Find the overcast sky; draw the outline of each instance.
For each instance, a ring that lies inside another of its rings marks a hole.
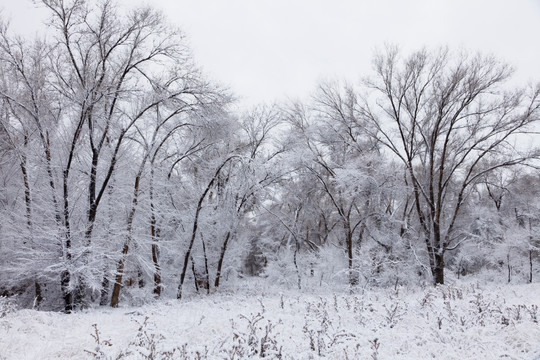
[[[520,82],[540,81],[540,0],[148,0],[143,2],[163,10],[170,22],[179,26],[187,35],[197,61],[210,77],[227,85],[242,99],[244,105],[282,99],[286,97],[301,98],[309,95],[320,80],[337,77],[355,81],[370,72],[373,51],[387,43],[398,44],[405,52],[425,46],[448,45],[452,48],[464,48],[494,54],[515,66],[517,70],[516,77]],[[38,30],[38,23],[44,20],[43,10],[36,10],[30,0],[0,0],[0,8],[4,8],[4,16],[11,17],[13,30],[33,35]],[[144,3],[138,0],[121,0],[126,4]]]

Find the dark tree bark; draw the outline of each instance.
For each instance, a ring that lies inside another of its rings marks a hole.
[[[135,179],[133,193],[131,210],[128,216],[127,227],[127,237],[124,243],[120,260],[117,263],[115,281],[111,298],[111,307],[118,307],[120,293],[122,286],[123,276],[126,258],[128,253],[132,238],[132,232],[133,222],[137,208],[140,189],[140,183],[146,160],[146,156],[141,163]]]
[[[456,234],[455,227],[471,189],[487,175],[498,169],[526,163],[538,156],[533,153],[520,151],[511,144],[516,135],[527,131],[528,127],[538,121],[540,88],[534,88],[529,94],[520,89],[510,93],[501,87],[511,75],[510,67],[490,57],[459,55],[453,58],[446,48],[432,54],[423,49],[402,60],[395,48],[389,48],[386,53],[378,55],[375,60],[376,78],[366,83],[380,96],[376,106],[371,106],[371,99],[365,98],[359,112],[368,119],[373,129],[373,138],[388,148],[402,161],[413,193],[419,230],[425,241],[435,285],[444,283],[444,257],[446,252],[457,248],[465,238]]]
[[[231,234],[230,230],[226,235],[225,240],[222,247],[218,263],[215,281],[214,286],[216,288],[218,288],[220,284],[220,280],[222,272],[222,268],[228,244]]]
[[[204,284],[205,289],[207,290],[207,294],[210,294],[210,280],[208,264],[208,259],[206,251],[206,245],[203,237],[201,234],[201,239],[203,252],[204,262],[205,273],[204,275],[205,277],[203,282]]]
[[[236,156],[229,157],[219,166],[214,175],[199,199],[195,213],[191,238],[184,258],[184,262],[182,271],[180,277],[180,283],[178,287],[177,294],[177,299],[182,299],[182,290],[191,253],[197,234],[198,225],[200,211],[201,211],[203,202],[206,196],[214,184],[221,171],[226,164]]]
[[[529,277],[528,282],[531,283],[532,283],[533,279],[533,251],[531,248],[529,251]]]
[[[20,155],[20,166],[23,177],[23,180],[25,195],[26,220],[27,224],[28,236],[32,249],[34,248],[33,237],[32,212],[32,205],[31,192],[28,174],[27,158],[25,152],[28,145],[28,136],[24,134],[24,148]],[[34,281],[35,295],[35,299],[36,305],[39,309],[39,307],[43,298],[42,297],[41,285],[39,283],[37,277]]]
[[[154,276],[153,274],[154,286],[153,292],[158,298],[161,294],[161,271],[159,261],[159,247],[158,243],[159,239],[159,229],[157,225],[156,212],[154,201],[154,184],[153,180],[154,176],[154,171],[153,164],[151,164],[152,167],[150,175],[150,187],[149,191],[150,203],[150,229],[152,245],[151,246],[152,257],[152,261],[154,265]]]

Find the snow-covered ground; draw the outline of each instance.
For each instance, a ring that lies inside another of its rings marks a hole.
[[[241,292],[194,296],[180,301],[163,301],[135,308],[100,308],[68,315],[59,313],[24,310],[0,313],[0,359],[240,359],[245,358],[320,359],[540,359],[540,288],[538,284],[500,286],[469,284],[436,287],[438,288],[372,290],[355,294],[341,293],[316,295],[312,292],[292,291],[280,293],[261,286]]]

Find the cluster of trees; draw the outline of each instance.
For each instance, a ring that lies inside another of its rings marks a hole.
[[[246,276],[273,276],[302,288],[309,277],[324,282],[342,279],[351,286],[422,281],[431,277],[435,284],[445,283],[445,269],[451,268],[459,276],[489,268],[532,281],[540,242],[540,153],[522,143],[538,140],[537,122],[540,116],[540,86],[512,90],[507,84],[512,69],[491,57],[439,50],[422,50],[405,57],[391,47],[374,58],[374,74],[358,86],[337,82],[321,84],[310,101],[258,107],[238,115],[230,92],[207,80],[193,62],[183,36],[150,7],[124,11],[112,1],[40,0],[49,11],[51,35],[46,39],[28,40],[11,35],[5,22],[0,25],[0,292],[5,295],[19,295],[22,303],[68,311],[93,304],[118,306],[120,299],[167,296],[181,298],[186,286],[210,293],[225,280]]]

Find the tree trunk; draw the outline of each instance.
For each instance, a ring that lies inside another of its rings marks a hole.
[[[158,298],[161,294],[161,271],[159,263],[159,249],[157,244],[153,242],[152,247],[152,258],[154,265],[154,287],[153,292]]]
[[[104,275],[102,280],[100,298],[100,304],[101,306],[105,306],[106,305],[108,301],[109,287],[109,280],[107,276],[105,275]]]
[[[150,208],[151,212],[150,227],[152,246],[151,244],[152,259],[154,266],[154,287],[153,292],[158,298],[161,294],[161,271],[159,263],[159,249],[158,245],[159,235],[159,230],[157,226],[157,221],[155,212],[153,180],[154,174],[153,164],[151,164],[150,185],[149,193],[150,199]]]
[[[508,251],[507,256],[507,263],[508,277],[507,282],[510,283],[511,281],[511,271],[510,258],[510,254]]]
[[[138,287],[142,289],[143,287],[144,289],[145,284],[144,275],[141,266],[139,266],[141,265],[137,266],[137,271],[138,283]]]
[[[529,251],[529,283],[532,283],[533,277],[533,251],[531,248]]]
[[[49,186],[51,190],[53,205],[55,213],[55,221],[58,228],[59,234],[61,233],[62,221],[61,213],[59,208],[54,177],[52,169],[52,165],[49,134],[47,130],[44,135],[41,125],[38,125],[40,137],[41,138],[45,153],[46,165],[46,169],[49,180]],[[65,307],[66,312],[70,311],[72,310]],[[61,254],[63,257],[63,249],[61,249]],[[41,294],[41,287],[39,287],[39,291]],[[39,120],[35,122],[39,124]],[[36,283],[36,286],[40,285]],[[61,279],[63,275],[61,274]],[[61,283],[62,286],[62,279]]]
[[[55,220],[60,229],[60,227],[62,222],[61,215],[56,194],[56,187],[53,174],[52,167],[52,163],[51,156],[49,134],[47,130],[45,139],[43,140],[44,144],[43,145],[45,149],[46,162],[46,166],[47,172],[49,179],[49,187],[51,188],[53,205],[55,210]]]
[[[442,254],[438,253],[434,254],[434,265],[433,272],[434,284],[437,285],[443,285],[444,283],[444,268],[445,270],[444,255]]]
[[[69,202],[69,176],[73,160],[75,156],[75,151],[82,129],[84,122],[84,114],[81,113],[77,127],[71,140],[71,144],[66,165],[63,171],[63,218],[65,234],[65,261],[67,265],[61,276],[61,287],[64,293],[65,309],[68,313],[72,311],[75,306],[79,305],[78,298],[75,294],[73,288],[69,285],[72,279],[69,267],[71,265],[72,257],[70,213]]]
[[[27,160],[26,155],[22,152],[21,157],[20,165],[23,178],[25,193],[26,221],[27,219],[28,237],[32,249],[34,248],[33,239],[32,212],[32,208],[31,191],[30,187],[28,174],[27,169]],[[42,294],[41,287],[36,277],[34,281],[35,289],[35,301],[38,308],[42,300]],[[28,143],[28,139],[25,135],[24,140],[25,150]]]
[[[113,290],[111,298],[111,307],[118,307],[120,291],[122,286],[123,274],[125,263],[125,257],[129,250],[129,245],[126,240],[126,242],[124,245],[121,258],[117,266],[117,270],[115,278],[115,283],[113,287]]]
[[[204,286],[207,291],[207,294],[210,294],[210,281],[208,264],[208,260],[206,250],[205,242],[201,233],[201,237],[203,252],[204,259],[205,273]]]
[[[358,275],[354,272],[353,265],[353,235],[351,231],[346,227],[347,236],[346,240],[347,246],[348,259],[349,281],[350,286],[353,287],[358,285]]]
[[[298,240],[295,236],[295,249],[293,255],[293,263],[294,263],[297,275],[297,286],[300,291],[301,288],[301,274],[298,266],[298,262],[297,259],[300,247],[300,245]]]
[[[43,299],[42,295],[42,291],[41,286],[38,280],[36,278],[35,283],[35,305],[39,310],[39,307]]]
[[[200,211],[200,204],[197,210],[193,227],[192,236],[185,256],[184,261],[182,272],[180,276],[180,283],[177,290],[177,299],[182,299],[182,288],[184,283],[188,265],[191,257],[191,253],[196,236],[197,229],[198,225],[198,215]],[[202,197],[199,203],[202,204]]]
[[[64,302],[64,309],[66,313],[70,313],[74,310],[73,303],[73,293],[70,289],[69,287],[70,281],[70,273],[67,269],[61,272],[61,286]]]
[[[532,283],[533,275],[533,250],[532,246],[533,242],[532,229],[532,219],[533,218],[529,217],[529,242],[530,246],[529,251],[529,283]]]
[[[199,215],[202,208],[202,204],[208,192],[209,192],[221,170],[233,157],[231,156],[224,161],[219,167],[211,180],[208,184],[205,190],[199,199],[196,210],[195,215],[193,226],[192,234],[188,248],[185,255],[183,267],[182,272],[180,278],[180,283],[177,290],[177,299],[182,299],[182,289],[185,279],[186,273],[191,255],[192,248],[197,235],[198,223]]]
[[[123,246],[122,255],[117,265],[117,269],[115,279],[115,283],[113,287],[113,291],[111,299],[111,307],[117,307],[119,300],[119,295],[121,290],[126,257],[129,251],[129,247],[131,242],[132,232],[132,227],[134,218],[137,208],[138,202],[138,198],[140,186],[140,182],[146,161],[146,156],[142,161],[135,179],[133,193],[132,203],[132,207],[128,216],[127,225],[127,237],[125,241]]]
[[[199,277],[196,271],[194,261],[192,256],[191,258],[192,271],[194,282],[195,287],[197,294],[199,291]]]
[[[218,263],[215,281],[215,288],[218,288],[220,284],[220,278],[221,276],[223,263],[228,244],[230,237],[230,230],[226,235],[225,240],[223,245]]]
[[[70,263],[72,258],[71,253],[71,243],[69,205],[68,179],[69,175],[69,169],[64,171],[63,180],[63,209],[65,232],[65,259],[68,264]],[[62,272],[61,279],[61,286],[65,303],[65,310],[68,314],[73,310],[74,306],[73,302],[74,300],[72,288],[69,285],[71,281],[71,274],[68,268]]]

